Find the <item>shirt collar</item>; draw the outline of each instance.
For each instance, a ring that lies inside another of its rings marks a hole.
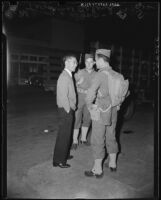
[[[106,67],[100,69],[99,71],[107,70],[111,70],[112,68],[110,65]]]
[[[72,74],[71,71],[66,68],[63,70],[67,71],[67,72],[72,78]]]

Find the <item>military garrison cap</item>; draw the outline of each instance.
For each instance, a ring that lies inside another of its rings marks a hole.
[[[105,49],[97,49],[96,52],[96,54],[100,54],[105,56],[109,58],[110,58],[111,52],[111,50]]]
[[[94,55],[92,54],[85,54],[85,60],[89,58],[93,58],[94,60]]]

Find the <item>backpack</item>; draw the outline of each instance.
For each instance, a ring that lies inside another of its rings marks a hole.
[[[112,103],[112,107],[117,106],[122,104],[122,103],[125,99],[128,92],[129,85],[129,81],[124,79],[123,75],[111,69],[107,71],[103,71],[103,73],[107,74],[108,78],[109,93],[111,98]]]

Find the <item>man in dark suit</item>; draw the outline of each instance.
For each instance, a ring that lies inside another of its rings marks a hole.
[[[64,69],[60,75],[57,82],[57,101],[58,111],[61,118],[61,122],[58,133],[55,146],[53,158],[53,166],[56,167],[67,168],[71,166],[65,162],[69,159],[71,158],[70,153],[70,147],[72,131],[72,127],[74,114],[74,110],[76,109],[76,95],[73,81],[72,76],[72,72],[74,72],[77,66],[77,60],[75,56],[73,55],[68,55],[63,58],[64,64],[65,65]]]

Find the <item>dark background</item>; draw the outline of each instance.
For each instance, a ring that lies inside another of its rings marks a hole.
[[[88,43],[91,41],[99,41],[103,43],[113,44],[139,48],[153,48],[154,44],[154,40],[158,35],[158,10],[159,4],[156,2],[152,3],[152,2],[147,3],[143,2],[143,7],[138,8],[143,11],[143,16],[140,20],[138,17],[138,9],[136,9],[137,2],[129,3],[120,3],[120,7],[113,8],[113,12],[112,14],[107,10],[103,7],[95,5],[95,6],[91,4],[86,7],[81,8],[79,1],[73,2],[70,4],[67,2],[62,3],[59,1],[53,1],[52,7],[58,10],[55,15],[46,14],[46,5],[48,5],[48,0],[46,4],[39,1],[35,4],[42,4],[45,6],[41,10],[41,12],[35,9],[33,12],[26,10],[26,5],[20,5],[14,13],[8,13],[7,6],[8,5],[4,6],[3,21],[6,27],[7,32],[13,35],[20,36],[25,36],[25,31],[24,33],[22,27],[26,26],[26,27],[36,23],[41,23],[45,22],[44,27],[44,32],[48,33],[48,27],[46,22],[51,19],[59,19],[76,23],[81,24],[81,25],[85,32],[85,48],[88,48]],[[117,11],[126,9],[125,13],[128,15],[124,18],[126,19],[122,19],[117,15]],[[19,14],[20,11],[26,11],[29,16],[20,17]],[[66,9],[69,5],[74,10],[67,12]],[[86,16],[78,18],[82,14],[78,13],[82,8],[82,13]],[[97,9],[94,14],[91,14],[91,8]],[[55,6],[54,2],[59,2],[59,6]],[[34,7],[34,3],[30,5]]]

